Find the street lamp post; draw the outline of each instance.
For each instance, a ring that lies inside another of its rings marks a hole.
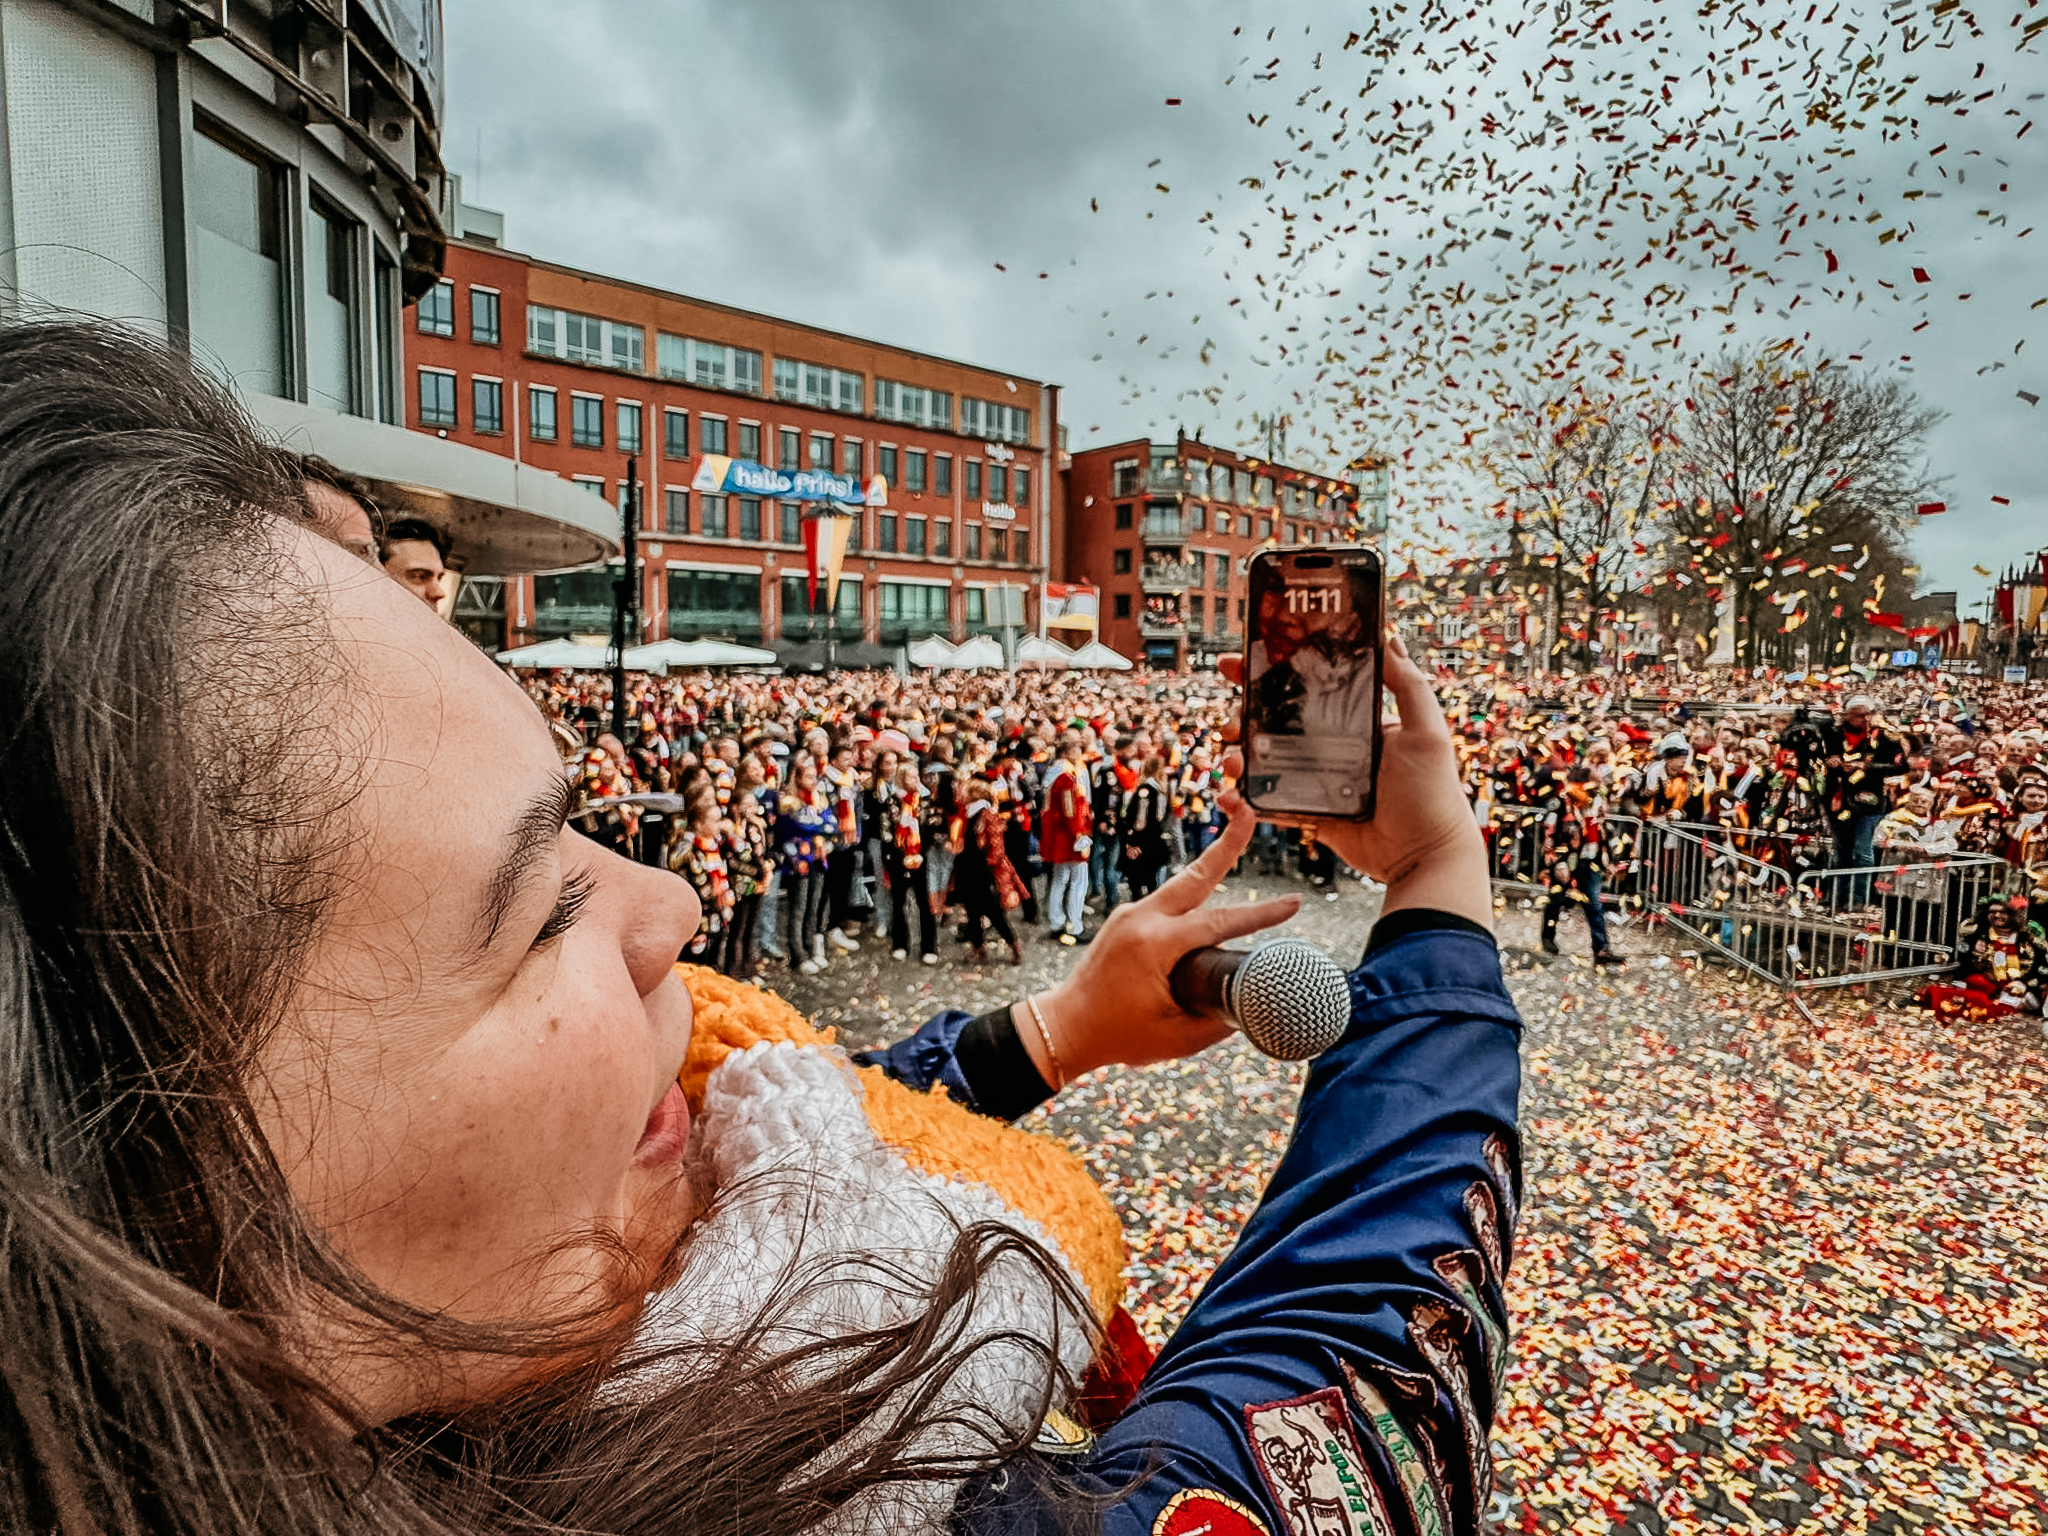
[[[613,690],[611,716],[612,731],[623,746],[625,742],[626,669],[623,652],[638,639],[637,527],[639,520],[639,495],[636,454],[627,458],[626,488],[621,498],[623,561],[621,572],[613,583],[612,668]]]

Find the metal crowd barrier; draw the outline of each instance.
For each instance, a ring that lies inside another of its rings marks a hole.
[[[1989,856],[1895,848],[1884,850],[1885,862],[1862,868],[1826,868],[1831,847],[1826,837],[1745,832],[1731,828],[1609,817],[1606,823],[1605,901],[1669,926],[1758,978],[1792,991],[1896,981],[1939,974],[1951,966],[1961,927],[2009,885],[2010,865]],[[1523,806],[1496,806],[1487,838],[1496,888],[1544,895],[1541,813]]]

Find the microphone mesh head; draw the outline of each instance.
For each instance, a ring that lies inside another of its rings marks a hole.
[[[1315,946],[1299,938],[1283,938],[1254,949],[1232,978],[1229,1008],[1247,1039],[1263,1053],[1281,1060],[1305,1060],[1322,1054],[1341,1038],[1351,1018],[1351,997],[1347,975],[1337,963]]]

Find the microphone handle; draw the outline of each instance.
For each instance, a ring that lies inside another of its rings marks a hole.
[[[1232,984],[1238,971],[1249,957],[1251,951],[1232,951],[1210,946],[1191,950],[1175,964],[1168,976],[1169,990],[1176,1003],[1189,1013],[1222,1017],[1236,1021]]]

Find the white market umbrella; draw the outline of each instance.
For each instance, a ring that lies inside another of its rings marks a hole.
[[[991,637],[983,635],[971,638],[958,648],[948,665],[962,669],[985,668],[1002,668],[1006,665],[1001,645]]]
[[[498,653],[497,661],[516,668],[543,669],[605,670],[610,666],[612,653],[609,646],[584,644],[565,637]]]
[[[1070,665],[1078,669],[1123,671],[1132,669],[1135,664],[1097,639],[1073,652]]]
[[[641,671],[774,665],[778,659],[773,651],[721,640],[679,640],[671,639],[627,649],[624,660],[628,668]]]
[[[1048,638],[1032,636],[1023,640],[1017,647],[1016,658],[1017,663],[1064,669],[1074,665],[1074,651]]]
[[[911,665],[923,668],[943,668],[956,665],[956,649],[943,637],[933,634],[912,642],[907,648],[907,657]]]

